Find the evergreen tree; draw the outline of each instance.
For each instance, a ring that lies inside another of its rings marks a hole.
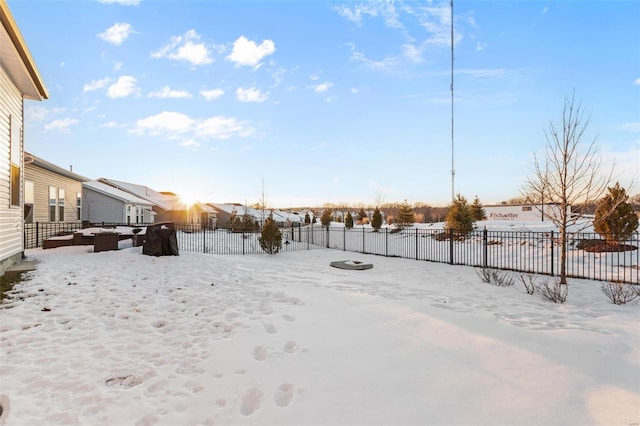
[[[638,227],[638,218],[629,202],[629,197],[624,189],[616,182],[615,187],[608,187],[608,194],[598,202],[593,223],[595,231],[608,241],[613,243],[617,243],[629,238]]]
[[[468,235],[473,229],[474,220],[473,219],[471,209],[467,202],[466,198],[459,194],[450,206],[450,207],[446,217],[446,224],[445,226],[447,230],[452,230],[459,235]]]
[[[398,213],[395,218],[395,222],[398,227],[402,229],[415,223],[415,215],[413,209],[413,207],[408,204],[406,200],[400,205]]]
[[[366,213],[362,207],[358,213],[357,220],[360,224],[364,224],[365,223],[365,219],[368,219],[368,217]]]
[[[371,225],[376,231],[380,229],[382,225],[383,220],[382,219],[382,215],[379,209],[380,208],[376,208],[373,213],[371,224]]]
[[[332,210],[328,208],[323,211],[323,212],[320,219],[322,225],[328,228],[333,218],[332,215]]]
[[[316,220],[315,214],[312,220],[312,224],[316,224],[317,222],[317,218]]]
[[[354,224],[354,221],[352,216],[350,212],[347,212],[345,220],[345,225],[347,229],[353,228]]]
[[[234,207],[231,212],[228,220],[226,224],[227,228],[233,229],[238,223],[240,223],[239,219],[237,215],[237,212]]]
[[[254,226],[254,222],[253,218],[249,213],[247,207],[244,207],[244,212],[240,221],[240,226],[243,231],[247,232],[251,232]]]
[[[478,197],[476,196],[473,203],[470,207],[471,216],[473,221],[481,221],[486,219],[487,218],[486,213]]]
[[[277,254],[280,250],[282,246],[282,235],[271,214],[266,220],[261,233],[261,237],[259,239],[260,246],[266,253],[271,254]]]
[[[305,215],[304,219],[304,223],[306,224],[310,224],[311,223],[311,219],[309,214],[308,211]]]

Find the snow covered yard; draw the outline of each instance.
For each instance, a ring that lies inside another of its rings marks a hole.
[[[87,245],[46,250],[29,250],[26,255],[40,262],[30,279],[19,284],[0,310],[0,402],[4,408],[0,424],[11,425],[591,425],[637,425],[640,421],[640,305],[613,306],[601,291],[599,282],[571,279],[567,303],[560,305],[526,293],[520,283],[506,288],[483,284],[473,268],[358,254],[326,249],[268,255],[226,256],[182,252],[180,256],[156,258],[142,255],[140,247],[93,254]],[[373,264],[373,269],[358,271],[330,268],[331,261],[351,259]]]

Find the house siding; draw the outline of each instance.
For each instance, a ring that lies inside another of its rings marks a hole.
[[[83,193],[83,219],[93,223],[107,222],[112,223],[126,223],[125,210],[125,203],[112,197],[108,196],[85,187]]]
[[[10,120],[13,119],[13,123],[19,128],[12,130],[20,132],[20,144],[22,149],[23,142],[22,138],[23,116],[23,101],[20,93],[9,78],[4,69],[0,65],[0,276],[4,273],[5,269],[20,260],[23,249],[23,225],[22,218],[23,214],[22,203],[18,206],[11,206],[10,195],[10,175],[11,171],[10,148]],[[24,179],[24,165],[20,154],[21,179]],[[20,187],[22,192],[23,185],[21,183]],[[22,193],[19,197],[22,201]]]
[[[49,217],[49,187],[61,188],[65,190],[64,210],[64,217],[62,221],[56,212],[56,222],[79,222],[77,215],[77,209],[76,194],[83,191],[81,182],[55,173],[32,164],[26,164],[25,168],[24,179],[34,183],[34,201],[33,222],[50,222]]]

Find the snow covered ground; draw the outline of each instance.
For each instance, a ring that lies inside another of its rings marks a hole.
[[[123,242],[120,251],[92,253],[90,246],[27,250],[28,257],[39,261],[37,270],[15,288],[12,297],[0,308],[0,425],[532,425],[638,425],[640,421],[640,305],[612,305],[594,281],[570,280],[568,302],[558,305],[526,293],[520,283],[506,288],[483,284],[473,268],[324,249],[268,255],[224,256],[185,252],[176,257],[149,257]],[[336,269],[328,265],[335,260],[355,260],[373,264],[373,269],[359,271]]]

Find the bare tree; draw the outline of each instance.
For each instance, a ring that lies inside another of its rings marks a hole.
[[[566,284],[566,276],[568,228],[579,223],[580,214],[572,214],[570,206],[581,203],[592,203],[599,199],[606,192],[613,170],[605,176],[601,172],[601,158],[597,155],[596,138],[589,141],[584,140],[590,119],[584,116],[584,111],[581,102],[576,102],[575,93],[570,97],[565,97],[561,123],[551,121],[544,133],[546,141],[545,154],[541,157],[534,154],[533,174],[526,180],[522,194],[530,199],[533,194],[537,194],[547,202],[555,203],[558,208],[554,210],[545,212],[547,216],[558,228],[561,251],[560,262],[560,284]]]

